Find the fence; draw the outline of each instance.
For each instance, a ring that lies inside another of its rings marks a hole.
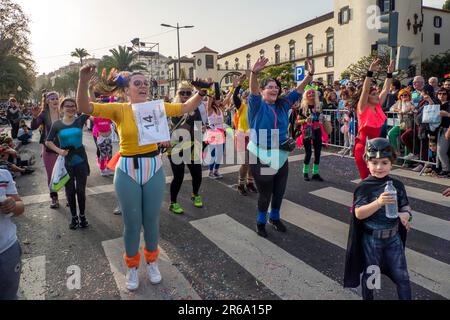
[[[401,116],[397,113],[393,112],[386,112],[388,118],[386,126],[382,130],[382,137],[387,137],[398,154],[398,159],[403,160],[403,165],[410,163],[422,164],[424,167],[420,173],[421,176],[428,166],[438,166],[438,159],[433,156],[430,159],[429,150],[429,139],[426,133],[419,136],[418,126],[414,120],[414,113]],[[327,109],[322,111],[326,120],[331,122],[333,129],[330,135],[330,146],[343,149],[338,153],[343,156],[353,156],[353,150],[355,138],[358,133],[358,129],[356,113],[347,112],[342,110]]]

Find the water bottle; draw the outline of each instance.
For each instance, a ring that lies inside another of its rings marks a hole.
[[[395,198],[395,203],[393,204],[386,204],[385,208],[386,216],[387,218],[392,219],[397,219],[398,217],[398,212],[397,195],[397,191],[393,184],[393,181],[388,181],[385,190],[386,193],[388,193]]]

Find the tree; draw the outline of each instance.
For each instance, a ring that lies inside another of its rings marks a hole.
[[[72,57],[76,57],[80,59],[80,64],[82,67],[83,63],[83,58],[90,56],[86,49],[82,48],[76,48],[71,54]]]
[[[341,78],[344,79],[359,80],[365,78],[368,70],[371,64],[375,59],[380,58],[382,62],[381,65],[380,72],[375,73],[373,78],[379,83],[384,83],[386,76],[386,71],[390,63],[390,55],[388,51],[384,51],[379,54],[378,53],[374,53],[368,56],[363,57],[358,61],[350,66],[341,74]],[[396,74],[395,78],[401,81],[402,80],[408,78],[408,71],[402,70]]]
[[[263,80],[271,78],[276,79],[280,81],[283,87],[291,88],[295,83],[294,78],[295,80],[295,71],[294,64],[290,63],[280,65],[276,66],[272,66],[265,69],[260,73],[259,80]]]
[[[449,10],[450,12],[450,0],[446,0],[444,4],[443,5],[443,9],[445,10]]]
[[[20,6],[8,0],[0,0],[0,97],[7,98],[9,94],[16,94],[17,98],[21,100],[27,97],[31,91],[35,76],[34,65],[29,48],[29,42],[28,38],[29,34],[28,24],[29,20],[24,14]],[[22,92],[17,90],[18,87],[22,87]]]
[[[120,71],[127,71],[131,72],[135,71],[144,70],[146,69],[146,64],[142,62],[136,62],[137,57],[136,53],[135,53],[130,50],[125,46],[120,46],[116,49],[109,50],[113,56],[107,56],[103,57],[98,69],[101,71],[104,67],[108,73],[113,67]]]
[[[447,52],[436,55],[434,55],[422,62],[422,73],[423,77],[427,79],[433,77],[444,78],[444,76],[450,69],[450,49]]]

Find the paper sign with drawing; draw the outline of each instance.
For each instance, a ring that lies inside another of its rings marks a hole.
[[[164,100],[159,100],[137,104],[133,104],[132,106],[138,130],[139,140],[139,146],[143,146],[153,144],[170,141],[170,136],[168,123],[165,109]]]

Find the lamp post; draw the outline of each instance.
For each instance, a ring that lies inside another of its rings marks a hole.
[[[177,30],[177,34],[178,50],[178,67],[175,73],[175,93],[177,90],[177,77],[181,77],[181,65],[180,48],[179,29],[184,29],[182,28],[189,29],[187,28],[192,28],[195,26],[179,26],[179,24],[178,22],[176,27],[171,25],[165,24],[161,24],[161,26],[166,27],[173,28]]]

